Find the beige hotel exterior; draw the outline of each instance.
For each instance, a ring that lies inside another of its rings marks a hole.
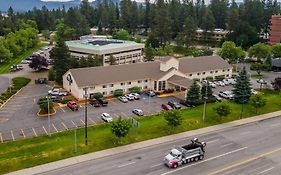
[[[178,89],[187,89],[195,78],[202,80],[210,76],[214,77],[223,75],[227,78],[232,76],[232,66],[218,56],[202,56],[204,57],[184,58],[177,59],[172,57],[166,57],[153,62],[146,62],[131,64],[107,66],[103,67],[95,67],[71,69],[63,75],[63,87],[73,95],[76,99],[83,99],[84,91],[85,87],[92,98],[94,93],[101,92],[105,96],[109,96],[113,94],[114,90],[119,89],[123,89],[125,93],[128,92],[131,87],[137,86],[144,90],[162,91],[169,88]]]

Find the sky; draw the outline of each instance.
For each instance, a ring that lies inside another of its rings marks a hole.
[[[68,2],[73,0],[42,0],[40,1],[47,2],[53,2],[51,1],[59,2],[57,1],[62,2]],[[91,2],[96,0],[87,0],[90,2]]]

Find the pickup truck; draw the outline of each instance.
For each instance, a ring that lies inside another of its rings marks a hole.
[[[175,148],[173,148],[169,154],[164,158],[163,163],[169,167],[170,168],[176,168],[181,165],[195,161],[202,160],[204,157],[205,151],[204,146],[205,148],[206,144],[205,142],[199,142],[197,138],[193,138],[195,139],[192,139],[190,144],[181,147]]]
[[[68,95],[68,92],[62,89],[53,88],[53,89],[48,91],[49,96],[50,95],[57,96],[64,96]]]

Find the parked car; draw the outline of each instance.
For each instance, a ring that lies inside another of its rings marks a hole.
[[[259,93],[259,92],[253,89],[251,89],[251,93],[254,95],[260,94]]]
[[[229,81],[226,79],[225,78],[222,82],[226,85],[230,85]]]
[[[218,85],[223,87],[224,85],[225,87],[225,83],[222,81],[218,81]]]
[[[62,99],[61,96],[50,96],[50,99],[54,102],[61,102]]]
[[[33,61],[29,60],[23,60],[22,59],[21,64],[29,64]]]
[[[216,88],[217,85],[213,82],[210,82],[209,84],[212,88]]]
[[[167,110],[172,110],[173,109],[170,105],[166,104],[162,104],[161,106],[163,109],[169,111]]]
[[[236,83],[235,79],[231,78],[227,80],[229,81],[228,82],[232,85],[236,84]]]
[[[118,97],[118,98],[121,102],[126,103],[128,102],[128,99],[126,97],[122,96]]]
[[[188,102],[189,101],[184,100],[180,100],[180,102],[179,103],[187,107],[192,107],[193,105]]]
[[[146,94],[151,97],[152,97],[156,96],[155,92],[151,90],[149,91],[147,91]]]
[[[257,79],[257,83],[261,84],[265,84],[266,86],[267,83],[268,82],[263,79]]]
[[[35,80],[35,84],[46,84],[47,82],[47,78],[39,78]]]
[[[102,113],[101,116],[102,120],[104,120],[106,122],[112,122],[113,120],[113,118],[107,113]]]
[[[134,100],[134,96],[130,94],[127,94],[123,96],[129,100],[129,101],[133,101]]]
[[[219,96],[220,95],[213,94],[214,98],[218,101],[220,102],[224,99]]]
[[[78,111],[78,110],[80,107],[77,103],[73,101],[69,101],[68,103],[67,101],[67,106],[73,111]]]
[[[102,106],[100,102],[96,99],[90,99],[89,102],[89,104],[93,105],[94,107],[98,107]]]
[[[227,99],[233,99],[234,97],[233,93],[230,91],[225,91],[223,92],[221,91],[217,94],[221,97]]]
[[[168,105],[172,107],[174,109],[181,109],[181,106],[179,105],[180,104],[174,101],[168,101]]]
[[[139,116],[143,116],[144,114],[142,110],[138,109],[133,109],[132,112],[137,115]]]
[[[23,70],[23,67],[20,65],[14,65],[10,67],[10,71],[16,72],[15,71]]]
[[[103,98],[99,98],[97,99],[102,106],[107,106],[108,105],[108,101]]]
[[[140,95],[137,93],[131,93],[131,94],[134,98],[135,100],[139,100],[140,99]]]

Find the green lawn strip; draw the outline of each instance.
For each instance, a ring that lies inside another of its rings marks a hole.
[[[75,156],[110,148],[159,137],[191,130],[203,127],[202,120],[203,105],[198,107],[181,110],[183,117],[183,123],[173,131],[171,129],[167,124],[161,114],[153,116],[141,117],[137,118],[140,123],[140,127],[138,130],[138,139],[136,139],[137,134],[135,128],[132,128],[128,136],[120,141],[111,133],[110,124],[102,124],[91,127],[89,127],[88,134],[88,146],[84,146],[84,128],[77,129],[77,136],[78,152],[74,154],[74,131],[69,131],[53,134],[52,137],[44,136],[19,140],[17,141],[0,144],[0,174],[9,172],[42,164]],[[261,114],[276,111],[281,109],[280,95],[277,93],[269,91],[263,91],[268,102],[266,106],[259,110],[259,114]],[[230,105],[232,112],[228,117],[223,118],[223,122],[228,122],[239,119],[240,113],[241,105],[235,103],[230,101],[221,102]],[[204,126],[209,126],[219,124],[214,113],[213,108],[220,104],[218,101],[217,103],[207,104],[206,122]],[[253,108],[247,103],[244,107],[244,111],[243,118],[254,116],[256,115]]]
[[[18,64],[24,59],[31,55],[33,52],[38,50],[42,47],[46,45],[44,44],[39,44],[38,46],[30,49],[24,52],[20,55],[15,58],[13,58],[13,60],[11,62],[3,63],[0,64],[0,74],[9,73],[10,71],[10,67],[13,65]]]

